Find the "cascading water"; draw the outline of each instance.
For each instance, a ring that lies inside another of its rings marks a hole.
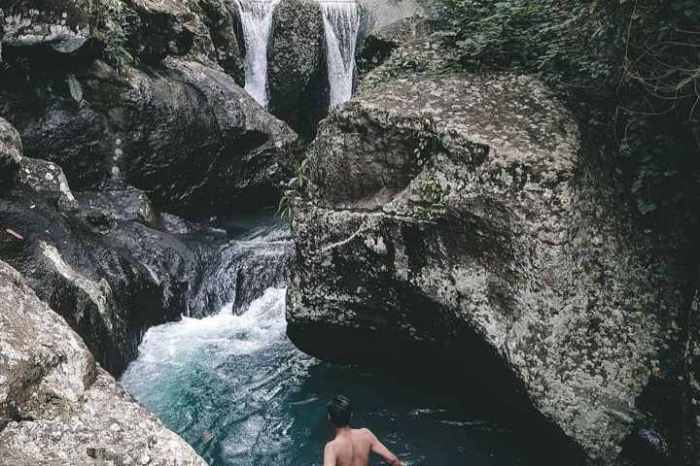
[[[267,54],[274,10],[280,0],[234,0],[240,15],[246,50],[245,61],[245,89],[258,103],[264,107],[268,105],[267,82],[267,71],[268,65]]]
[[[320,3],[322,11],[325,35],[328,75],[330,86],[330,109],[336,108],[352,98],[353,79],[355,66],[355,54],[360,24],[360,12],[358,2],[347,0],[321,0]]]
[[[284,228],[265,221],[225,245],[231,252],[216,250],[222,270],[204,273],[212,283],[207,294],[219,289],[230,303],[213,315],[200,319],[185,317],[180,321],[150,328],[139,347],[139,358],[129,366],[121,381],[126,389],[161,418],[167,426],[184,437],[210,464],[220,466],[283,466],[320,465],[323,446],[330,434],[325,415],[325,403],[339,392],[350,396],[357,408],[355,422],[372,428],[407,465],[438,465],[509,466],[543,464],[512,430],[499,427],[480,409],[484,404],[480,399],[471,405],[415,380],[407,383],[378,371],[323,363],[298,351],[285,336],[285,263],[293,251],[291,238]],[[235,279],[225,278],[226,272],[237,275]],[[225,265],[227,256],[233,263]],[[237,314],[237,307],[246,312]]]

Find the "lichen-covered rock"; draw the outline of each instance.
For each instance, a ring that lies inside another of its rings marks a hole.
[[[322,13],[318,2],[311,0],[285,0],[278,5],[273,14],[273,21],[269,49],[269,73],[270,111],[303,134],[310,135],[321,113],[323,85],[327,86]]]
[[[637,230],[592,157],[584,151],[575,120],[538,80],[511,75],[455,75],[436,78],[420,77],[375,81],[341,110],[325,119],[307,154],[304,190],[293,203],[297,250],[288,296],[288,334],[301,349],[320,357],[350,360],[391,358],[404,361],[413,345],[425,349],[422,359],[455,361],[450,370],[474,382],[490,382],[510,398],[531,405],[578,446],[593,464],[613,464],[619,456],[625,439],[647,421],[636,401],[670,359],[682,332],[677,325],[682,304],[682,271],[669,254],[659,254],[655,242]],[[388,76],[392,70],[378,69],[374,74]]]
[[[455,52],[455,48],[446,43],[442,37],[429,34],[431,30],[431,23],[420,18],[409,19],[376,32],[378,39],[381,43],[390,45],[391,49],[382,58],[381,66],[364,66],[363,71],[371,71],[363,74],[358,93],[369,91],[374,87],[393,80],[414,77],[434,77],[451,73],[457,66],[459,58]]]
[[[684,431],[689,448],[686,457],[689,464],[700,464],[700,268],[697,274],[696,291],[690,306],[688,323],[689,327],[685,358],[685,366],[689,369],[683,381],[687,392],[685,399],[687,405],[684,406]]]
[[[95,361],[83,342],[64,320],[37,297],[17,271],[0,260],[0,354],[0,463],[15,466],[73,464],[107,464],[202,465],[206,464],[186,443],[133,401]]]
[[[22,189],[29,191],[40,196],[45,199],[50,199],[59,210],[72,210],[77,208],[77,202],[73,194],[68,185],[67,180],[61,168],[53,163],[38,159],[34,159],[22,157],[18,174],[15,181],[16,185]]]
[[[78,198],[82,207],[88,209],[100,209],[110,212],[115,220],[125,222],[136,222],[141,223],[147,226],[156,228],[160,225],[158,215],[146,193],[130,186],[126,186],[120,189],[110,189],[103,191],[86,191],[78,193]]]

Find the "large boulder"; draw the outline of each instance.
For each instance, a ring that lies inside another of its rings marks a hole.
[[[198,62],[167,59],[160,67],[146,70],[128,67],[117,70],[98,60],[73,74],[52,74],[43,80],[27,81],[11,71],[0,92],[0,109],[11,118],[22,134],[26,155],[55,162],[63,168],[73,188],[77,190],[94,190],[111,181],[123,180],[146,191],[159,206],[173,211],[202,214],[217,207],[221,210],[255,197],[261,202],[274,202],[279,188],[279,182],[286,177],[285,161],[296,136],[284,123],[266,113],[224,72]]]
[[[276,8],[274,14],[269,49],[269,73],[270,111],[307,137],[311,135],[324,109],[322,94],[327,84],[324,44],[324,34],[322,14],[319,3],[312,0],[290,0],[281,2]]]
[[[3,464],[18,466],[42,464],[104,464],[201,465],[206,464],[186,443],[133,401],[95,361],[83,342],[64,320],[36,296],[20,274],[0,260],[0,346],[2,354],[0,361],[0,457]]]
[[[493,387],[502,398],[529,406],[571,440],[593,464],[612,464],[618,460],[625,439],[649,422],[637,400],[670,365],[681,338],[682,269],[673,259],[674,242],[658,244],[638,229],[593,156],[586,151],[574,119],[540,82],[530,77],[503,75],[402,76],[398,67],[377,71],[358,97],[323,121],[317,138],[308,150],[301,192],[291,200],[297,252],[288,293],[288,334],[301,349],[322,358],[358,361],[411,362],[413,368],[449,361],[450,377]],[[440,54],[439,48],[426,47],[430,54]]]

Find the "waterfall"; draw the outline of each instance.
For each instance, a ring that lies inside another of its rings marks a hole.
[[[355,52],[360,23],[360,15],[359,6],[355,1],[339,0],[320,0],[322,10],[326,44],[328,75],[330,86],[330,109],[336,108],[352,98],[353,77],[355,65]]]
[[[280,0],[235,0],[240,16],[246,49],[245,62],[245,89],[258,103],[264,107],[268,105],[267,84],[267,70],[268,64],[267,57],[268,45],[271,31],[273,11]]]

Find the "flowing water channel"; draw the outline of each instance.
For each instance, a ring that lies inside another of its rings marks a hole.
[[[492,416],[494,404],[476,400],[468,402],[417,377],[398,378],[381,370],[342,366],[319,361],[298,351],[285,335],[285,288],[273,261],[285,261],[279,246],[291,240],[282,227],[267,220],[238,234],[229,247],[259,248],[259,253],[241,256],[239,271],[250,271],[251,276],[238,280],[237,293],[261,289],[265,290],[237,313],[233,312],[233,304],[226,305],[212,315],[199,319],[184,317],[181,321],[150,328],[139,347],[139,358],[130,365],[121,380],[126,389],[161,418],[167,426],[184,437],[211,465],[224,466],[305,466],[320,465],[322,448],[330,433],[325,416],[325,405],[336,393],[343,393],[352,398],[357,410],[354,423],[369,427],[409,465],[447,466],[452,465],[491,466],[541,465],[536,449],[512,428]],[[257,261],[275,272],[267,274],[245,261]]]

